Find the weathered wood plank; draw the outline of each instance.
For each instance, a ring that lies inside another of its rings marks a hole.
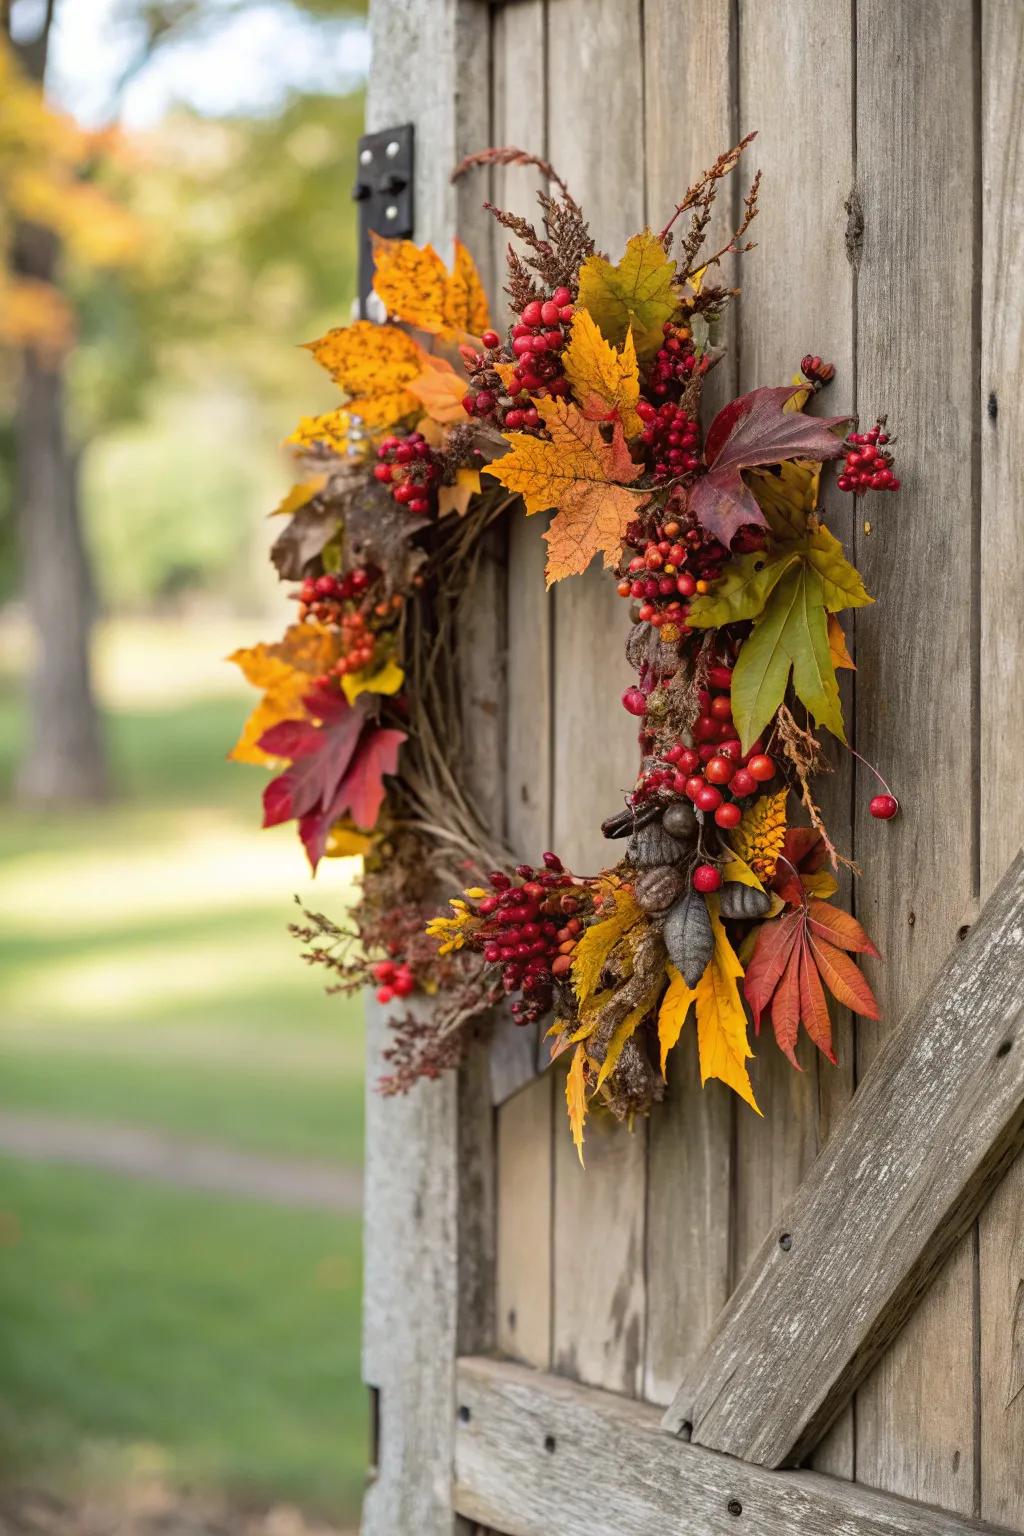
[[[451,1536],[457,1524],[451,1497],[452,1424],[455,1354],[460,1348],[488,1347],[493,1315],[491,1114],[480,1057],[470,1063],[468,1076],[419,1085],[406,1097],[383,1100],[374,1090],[388,1033],[380,1010],[371,1004],[367,1024],[367,1131],[363,1375],[378,1394],[379,1445],[376,1465],[363,1503],[363,1536]],[[464,193],[450,186],[447,173],[458,157],[486,140],[488,121],[489,13],[466,0],[371,0],[372,59],[366,117],[371,130],[412,119],[416,128],[416,236],[445,249],[458,224],[478,255],[483,254]],[[466,689],[472,702],[466,731],[472,788],[485,814],[500,813],[496,719],[500,666],[493,648],[496,572],[493,561],[484,582],[491,619],[467,611],[462,654],[465,662],[470,631],[479,650]],[[431,91],[411,98],[408,87],[410,61],[434,83]]]
[[[771,1466],[797,1462],[807,1454],[921,1299],[949,1252],[995,1187],[1024,1137],[1024,852],[1020,853],[971,933],[882,1047],[835,1132],[729,1302],[710,1345],[683,1384],[664,1422],[676,1433],[687,1422],[697,1443]]]
[[[818,408],[831,415],[854,407],[854,271],[846,253],[847,202],[854,179],[852,7],[820,4],[820,0],[740,0],[738,18],[738,83],[744,131],[756,127],[759,136],[748,153],[764,173],[761,212],[750,234],[758,248],[738,262],[740,390],[785,383],[799,373],[800,358],[810,350],[835,363],[838,377]],[[737,1105],[733,1282],[737,1280],[825,1142],[828,1131],[853,1089],[853,1054],[848,1013],[834,1010],[838,1066],[830,1065],[805,1037],[799,1049],[804,1071],[796,1075],[766,1028],[756,1046],[752,1077],[764,1119]],[[822,744],[835,771],[815,786],[829,829],[839,849],[852,857],[851,756],[822,732]],[[847,547],[852,547],[853,499],[836,492],[831,478],[823,501],[829,527]],[[828,1470],[853,1476],[852,1410],[821,1453]],[[823,132],[817,111],[793,111],[793,103],[828,102],[828,132]],[[847,719],[852,718],[850,674],[842,687]],[[840,900],[850,900],[849,879],[843,878]]]
[[[498,1121],[497,1343],[502,1352],[541,1368],[550,1365],[552,1262],[553,1145],[552,1136],[554,1078],[532,1082],[538,1067],[537,1031],[510,1026],[518,1071],[504,1075]],[[507,716],[505,726],[505,821],[510,846],[525,860],[535,864],[551,841],[553,599],[545,592],[541,519],[515,516],[508,530],[507,592],[510,622],[507,640]],[[543,154],[545,147],[545,0],[522,0],[512,14],[503,8],[493,15],[492,138],[498,144],[512,143]],[[540,178],[532,169],[494,168],[492,195],[497,205],[531,215]],[[494,312],[508,319],[507,300],[499,290],[504,281],[507,232],[493,223]],[[511,1099],[516,1075],[519,1087],[531,1085]]]
[[[498,1118],[497,1283],[497,1342],[500,1352],[539,1368],[549,1367],[551,1354],[552,1222],[553,1170],[552,1115],[555,1074],[549,1072],[504,1104]]]
[[[557,1368],[598,1385],[635,1393],[640,1385],[644,1307],[643,1248],[646,1130],[588,1129],[588,1169],[584,1176],[560,1113],[555,1139],[554,1352]],[[642,44],[639,0],[559,0],[548,9],[548,155],[586,211],[597,242],[617,258],[629,236],[644,225],[641,125],[642,121]],[[616,695],[632,678],[624,654],[627,611],[608,576],[597,568],[559,584],[555,601],[555,710],[554,847],[571,868],[594,873],[608,862],[608,847],[599,832],[600,821],[617,808],[636,777],[637,753],[633,723],[618,706]]]
[[[1012,787],[1024,732],[1024,604],[1020,601],[1024,577],[1024,402],[1019,385],[1024,372],[1024,8],[1014,0],[986,0],[982,7],[982,244],[980,420],[980,692],[981,894],[985,897],[1004,865],[1008,851],[1024,839],[1024,798]],[[983,1213],[979,1225],[981,1440],[981,1515],[1024,1528],[1024,1482],[1020,1470],[1024,1428],[1024,1158],[1019,1158]]]
[[[866,1070],[885,1035],[915,1000],[973,911],[976,889],[972,632],[977,618],[971,591],[975,382],[973,375],[976,120],[974,0],[950,0],[939,7],[858,0],[856,49],[858,191],[864,224],[857,278],[858,401],[862,414],[886,408],[907,450],[900,460],[903,490],[891,506],[880,496],[862,502],[855,560],[878,604],[857,613],[856,745],[889,778],[906,809],[895,821],[879,826],[867,813],[876,782],[859,768],[855,777],[856,855],[864,872],[857,891],[858,914],[882,951],[884,962],[869,967],[882,1005],[883,1023],[858,1025],[858,1072]],[[857,1478],[962,1511],[973,1511],[976,1496],[974,1356],[976,1305],[973,1239],[950,1258],[949,1270],[857,1397]]]
[[[693,1536],[781,1536],[940,1536],[995,1535],[994,1527],[808,1471],[768,1471],[661,1435],[654,1408],[499,1361],[462,1359],[457,1371],[456,1502],[461,1512],[513,1536],[666,1536],[671,1531]]]
[[[712,1084],[706,1093],[700,1085],[694,1036],[688,1030],[670,1061],[666,1099],[649,1123],[646,1254],[647,1300],[643,1394],[649,1401],[668,1403],[686,1364],[703,1344],[729,1292],[730,1221],[729,1216],[733,1111],[729,1096]],[[646,0],[644,12],[646,178],[648,219],[655,228],[663,226],[688,186],[735,138],[732,103],[732,0]],[[731,349],[710,380],[706,403],[710,413],[735,392],[736,354]],[[717,249],[730,232],[731,198],[721,197],[708,236]],[[679,100],[701,100],[700,113],[679,113]]]

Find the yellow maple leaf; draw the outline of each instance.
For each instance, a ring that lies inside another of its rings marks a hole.
[[[834,669],[844,668],[856,670],[855,665],[850,657],[844,630],[837,614],[829,612],[827,623],[827,631],[830,654]]]
[[[454,511],[459,517],[464,516],[474,495],[479,494],[481,489],[480,471],[463,466],[457,470],[455,484],[450,486],[443,485],[438,488],[438,516],[443,517]]]
[[[614,423],[611,443],[605,443],[598,423],[587,419],[575,406],[564,401],[540,398],[536,405],[549,435],[545,439],[522,433],[510,434],[511,451],[485,469],[507,489],[523,496],[527,515],[555,508],[557,513],[543,535],[548,543],[547,586],[569,574],[582,573],[597,553],[602,552],[608,569],[617,563],[626,527],[636,515],[643,499],[626,489],[642,472],[642,466],[632,463],[620,424]]]
[[[775,793],[761,796],[745,811],[741,820],[729,837],[731,847],[761,881],[770,881],[774,875],[779,855],[782,851],[785,839],[787,790],[783,789]]]
[[[232,760],[259,765],[272,765],[279,761],[258,747],[257,743],[266,731],[283,720],[301,718],[305,713],[302,699],[309,691],[313,678],[327,670],[340,654],[340,638],[336,633],[313,623],[298,623],[289,627],[280,643],[260,644],[235,651],[228,659],[240,668],[247,682],[263,691],[263,697],[247,719],[238,740],[228,755]]]
[[[461,241],[456,240],[453,269],[449,275],[441,256],[428,244],[421,247],[410,241],[388,239],[375,235],[373,242],[375,269],[373,287],[389,315],[421,331],[444,337],[478,336],[488,327],[489,319],[486,297],[472,256]]]
[[[688,987],[682,975],[671,963],[665,968],[670,983],[663,996],[658,1016],[658,1031],[662,1077],[666,1075],[667,1056],[677,1043],[691,1006],[696,997],[696,989]]]
[[[418,398],[431,420],[444,425],[467,422],[467,413],[462,403],[466,390],[466,382],[445,359],[429,356],[424,358],[425,366],[423,371],[409,382],[409,391]]]
[[[583,405],[584,415],[595,415],[594,401],[606,411],[617,410],[626,436],[632,436],[640,430],[642,424],[636,409],[639,398],[639,371],[631,328],[627,332],[621,352],[608,342],[587,310],[578,308],[573,319],[570,339],[564,353],[564,370],[577,399]]]
[[[577,1150],[581,1166],[584,1166],[583,1149],[583,1130],[587,1111],[585,1069],[585,1045],[579,1044],[576,1048],[566,1080],[566,1100],[572,1137]]]
[[[760,1115],[745,1062],[752,1057],[747,1038],[747,1018],[736,982],[743,976],[743,968],[729,941],[719,915],[717,898],[711,896],[707,903],[715,940],[714,953],[695,990],[698,1048],[702,1086],[711,1078],[722,1080]]]
[[[366,669],[344,675],[342,679],[342,688],[349,703],[353,704],[360,694],[366,692],[384,695],[393,695],[399,691],[404,681],[404,671],[392,657],[374,672]]]
[[[415,341],[398,327],[360,320],[349,326],[333,329],[306,346],[348,397],[346,411],[371,428],[390,427],[418,409],[418,399],[407,386],[423,372],[425,354]]]
[[[672,316],[678,306],[672,285],[676,267],[658,236],[648,230],[631,238],[619,263],[614,266],[601,256],[592,254],[582,264],[579,277],[578,306],[590,312],[607,340],[615,344],[622,343],[631,327],[637,353],[642,359],[650,355],[663,343],[663,323]]]
[[[610,914],[588,927],[582,935],[573,953],[571,974],[576,995],[582,1009],[597,993],[602,972],[615,945],[635,925],[644,919],[644,914],[637,904],[631,887],[619,883],[611,887],[612,909]]]

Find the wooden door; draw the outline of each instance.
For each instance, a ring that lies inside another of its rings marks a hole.
[[[719,387],[726,394],[787,379],[809,347],[837,363],[836,401],[866,414],[888,407],[900,436],[903,489],[893,509],[829,508],[878,604],[855,615],[855,674],[844,702],[854,744],[898,787],[906,814],[881,830],[866,814],[869,780],[848,756],[829,783],[828,820],[864,870],[849,896],[886,957],[870,974],[883,1005],[882,1025],[840,1023],[840,1066],[809,1062],[799,1076],[762,1040],[754,1066],[762,1122],[713,1084],[701,1091],[694,1064],[679,1050],[666,1104],[638,1131],[593,1136],[584,1175],[563,1126],[560,1079],[472,1062],[462,1083],[429,1084],[397,1103],[369,1095],[365,1379],[379,1392],[380,1456],[363,1519],[367,1533],[451,1532],[458,1502],[474,1519],[493,1509],[451,1475],[513,1480],[506,1535],[661,1529],[666,1509],[691,1500],[689,1531],[708,1531],[748,1529],[962,1531],[988,1525],[1024,1530],[1024,1397],[1019,1335],[1024,1276],[1024,1163],[1014,1163],[887,1351],[804,1464],[846,1484],[729,1460],[703,1503],[695,1456],[657,1429],[658,1414],[705,1351],[723,1309],[893,1032],[967,932],[1021,843],[1024,815],[1018,768],[1024,746],[1021,377],[1024,354],[1024,4],[1010,0],[616,0],[372,0],[371,128],[412,119],[417,128],[416,237],[443,246],[458,226],[498,294],[502,241],[478,206],[484,197],[525,207],[530,173],[494,172],[491,184],[447,181],[459,156],[490,143],[517,143],[552,160],[588,213],[598,243],[615,256],[633,231],[662,222],[693,175],[752,127],[765,191]],[[514,524],[466,620],[478,749],[472,769],[478,794],[525,858],[553,845],[580,870],[607,863],[597,826],[633,779],[633,734],[616,701],[626,681],[621,603],[596,571],[544,594],[536,519]],[[649,1465],[650,1527],[615,1505],[612,1475],[630,1449]],[[456,1365],[457,1357],[498,1353],[518,1366]],[[912,1514],[883,1495],[899,1495],[949,1512]],[[576,1512],[552,1501],[571,1483]]]

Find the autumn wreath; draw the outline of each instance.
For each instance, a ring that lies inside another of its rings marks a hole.
[[[469,253],[457,242],[451,271],[429,246],[377,240],[374,289],[391,323],[354,322],[309,346],[347,397],[335,412],[302,421],[292,438],[300,479],[278,510],[288,520],[271,551],[282,580],[298,582],[296,619],[281,640],[233,657],[263,694],[233,754],[278,768],[264,793],[265,826],[295,819],[310,860],[359,852],[365,861],[359,900],[344,924],[310,912],[292,929],[341,991],[372,984],[393,1014],[387,1092],[455,1065],[477,1026],[504,996],[522,1026],[548,1018],[551,1060],[569,1054],[567,1097],[572,1134],[581,1149],[586,1113],[600,1107],[627,1121],[661,1099],[667,1060],[692,1009],[702,1080],[720,1078],[753,1106],[747,1028],[769,1016],[777,1043],[794,1065],[799,1026],[834,1060],[826,995],[873,1019],[878,1005],[850,953],[876,953],[860,923],[831,903],[841,856],[830,839],[811,787],[824,762],[816,730],[846,742],[835,670],[852,666],[838,614],[872,601],[818,510],[823,465],[844,458],[837,486],[856,495],[898,489],[884,420],[857,434],[850,418],[807,414],[834,369],[810,354],[792,381],[737,397],[701,429],[701,390],[717,359],[720,318],[737,291],[722,284],[722,258],[754,248],[743,240],[758,211],[759,175],[745,198],[740,226],[719,251],[704,252],[718,185],[736,166],[749,138],[722,156],[688,191],[663,230],[634,235],[617,264],[596,251],[581,210],[551,167],[515,148],[485,151],[462,165],[530,164],[546,176],[537,226],[487,204],[516,240],[508,249],[509,330],[498,334]],[[621,702],[640,724],[638,776],[602,830],[624,847],[621,860],[594,876],[570,872],[552,851],[535,867],[517,863],[479,816],[459,773],[464,722],[451,669],[461,606],[492,523],[524,513],[553,512],[546,528],[548,584],[585,571],[599,554],[630,609],[626,653],[638,677]],[[444,916],[435,913],[440,878],[461,889]],[[887,788],[870,806],[884,820],[899,810]],[[429,1010],[407,1005],[413,993],[432,997]]]

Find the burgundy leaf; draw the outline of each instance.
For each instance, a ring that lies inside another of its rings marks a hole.
[[[704,453],[709,472],[697,479],[690,492],[690,508],[700,523],[727,548],[741,526],[752,524],[764,525],[766,520],[754,496],[741,478],[744,469],[774,465],[797,458],[821,462],[839,457],[844,450],[841,438],[831,429],[846,427],[851,417],[817,418],[783,408],[801,386],[762,388],[734,400],[717,415],[707,434]]]

